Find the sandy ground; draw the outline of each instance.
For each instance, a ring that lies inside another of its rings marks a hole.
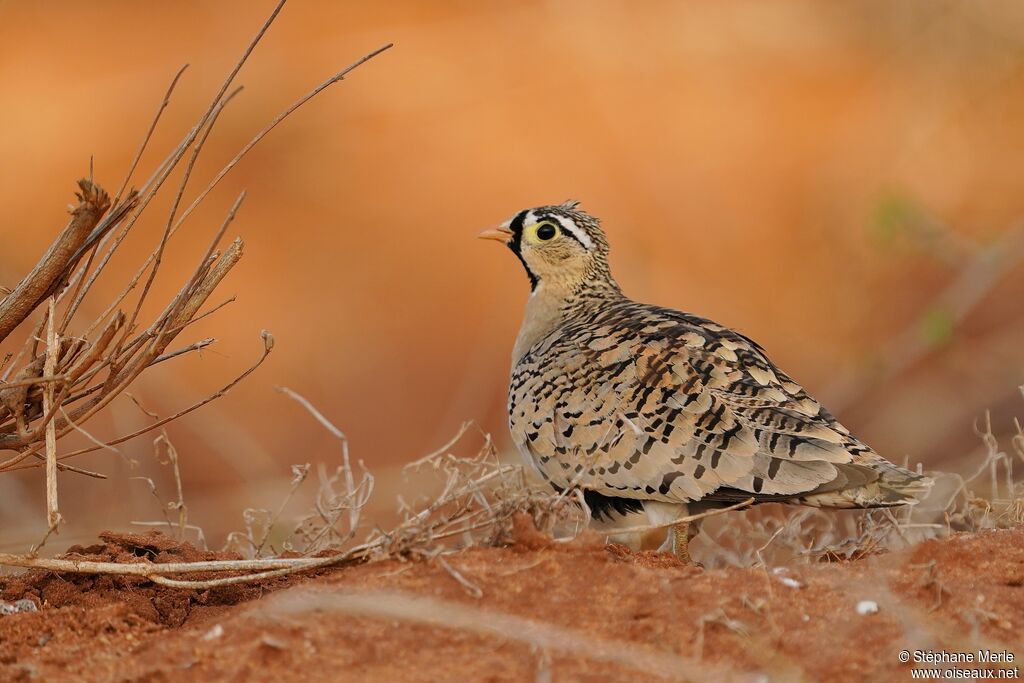
[[[680,565],[673,557],[584,540],[557,545],[521,524],[510,547],[471,549],[445,558],[413,562],[391,560],[249,586],[197,591],[158,588],[144,579],[56,575],[40,571],[0,579],[0,598],[34,600],[40,611],[0,617],[0,680],[91,681],[526,681],[754,680],[909,681],[911,665],[899,662],[899,651],[1009,652],[1016,660],[1003,668],[1021,667],[1024,654],[1024,529],[993,531],[928,542],[903,551],[846,562],[798,565],[783,569],[704,569]],[[102,534],[100,545],[74,548],[69,556],[126,560],[144,557],[156,562],[224,557],[155,535]],[[859,614],[857,606],[867,600],[877,605],[877,613]],[[999,667],[992,664],[946,664],[944,668]]]

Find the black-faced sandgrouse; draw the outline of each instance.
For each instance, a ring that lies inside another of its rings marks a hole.
[[[521,211],[501,227],[485,231],[479,236],[503,241],[524,264],[532,288],[514,350],[508,401],[510,431],[517,447],[556,490],[579,486],[594,518],[606,520],[642,510],[653,524],[664,524],[689,514],[746,500],[838,508],[888,507],[914,503],[930,488],[931,480],[885,460],[857,438],[798,384],[776,367],[757,343],[729,328],[685,312],[635,302],[624,295],[608,269],[608,242],[597,220],[571,202]],[[688,559],[687,543],[695,530],[676,525],[666,542],[678,556]]]

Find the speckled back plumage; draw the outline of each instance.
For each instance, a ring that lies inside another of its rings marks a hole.
[[[777,368],[759,345],[733,330],[691,314],[632,301],[623,295],[608,270],[608,243],[596,219],[567,204],[522,211],[501,229],[531,276],[532,291],[514,354],[509,393],[509,418],[513,441],[555,488],[581,487],[594,499],[618,509],[630,500],[675,503],[725,504],[748,498],[842,508],[890,506],[911,503],[929,488],[930,480],[888,462],[855,437],[799,385]],[[552,224],[557,236],[542,240],[552,229],[536,226]]]

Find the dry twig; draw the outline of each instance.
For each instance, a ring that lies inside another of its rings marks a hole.
[[[0,300],[0,342],[38,312],[18,352],[7,354],[0,365],[0,450],[13,452],[0,460],[0,473],[45,466],[48,534],[55,531],[60,520],[56,473],[67,470],[95,477],[105,476],[62,462],[69,458],[100,449],[116,451],[112,446],[162,426],[222,396],[261,365],[273,347],[273,336],[263,332],[263,354],[257,362],[211,396],[133,433],[109,440],[96,437],[84,429],[87,422],[124,393],[150,368],[214,344],[212,337],[169,350],[177,336],[196,321],[218,310],[232,299],[200,312],[244,253],[240,238],[221,248],[221,242],[246,196],[240,193],[199,260],[173,296],[152,320],[142,320],[157,289],[153,284],[175,233],[238,161],[275,127],[302,105],[370,59],[389,48],[390,44],[367,54],[296,100],[259,132],[193,199],[185,196],[199,158],[225,107],[240,90],[233,82],[280,12],[286,0],[280,0],[250,41],[199,118],[136,191],[128,188],[185,68],[175,74],[113,199],[91,178],[80,180],[71,218],[32,270]],[[123,243],[169,180],[177,186],[154,248],[119,292],[103,302],[95,294],[95,284]],[[58,455],[58,442],[73,431],[85,435],[94,445]],[[180,485],[177,498],[178,528],[183,534],[188,525]],[[156,442],[164,445],[177,473],[177,455],[164,434]],[[90,309],[103,311],[89,321],[80,321],[82,312]],[[349,510],[354,527],[358,517],[358,507]]]

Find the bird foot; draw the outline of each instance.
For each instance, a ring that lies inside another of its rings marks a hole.
[[[681,562],[688,565],[695,565],[690,555],[688,547],[690,536],[690,522],[685,522],[671,526],[669,532],[669,549],[676,558]]]

